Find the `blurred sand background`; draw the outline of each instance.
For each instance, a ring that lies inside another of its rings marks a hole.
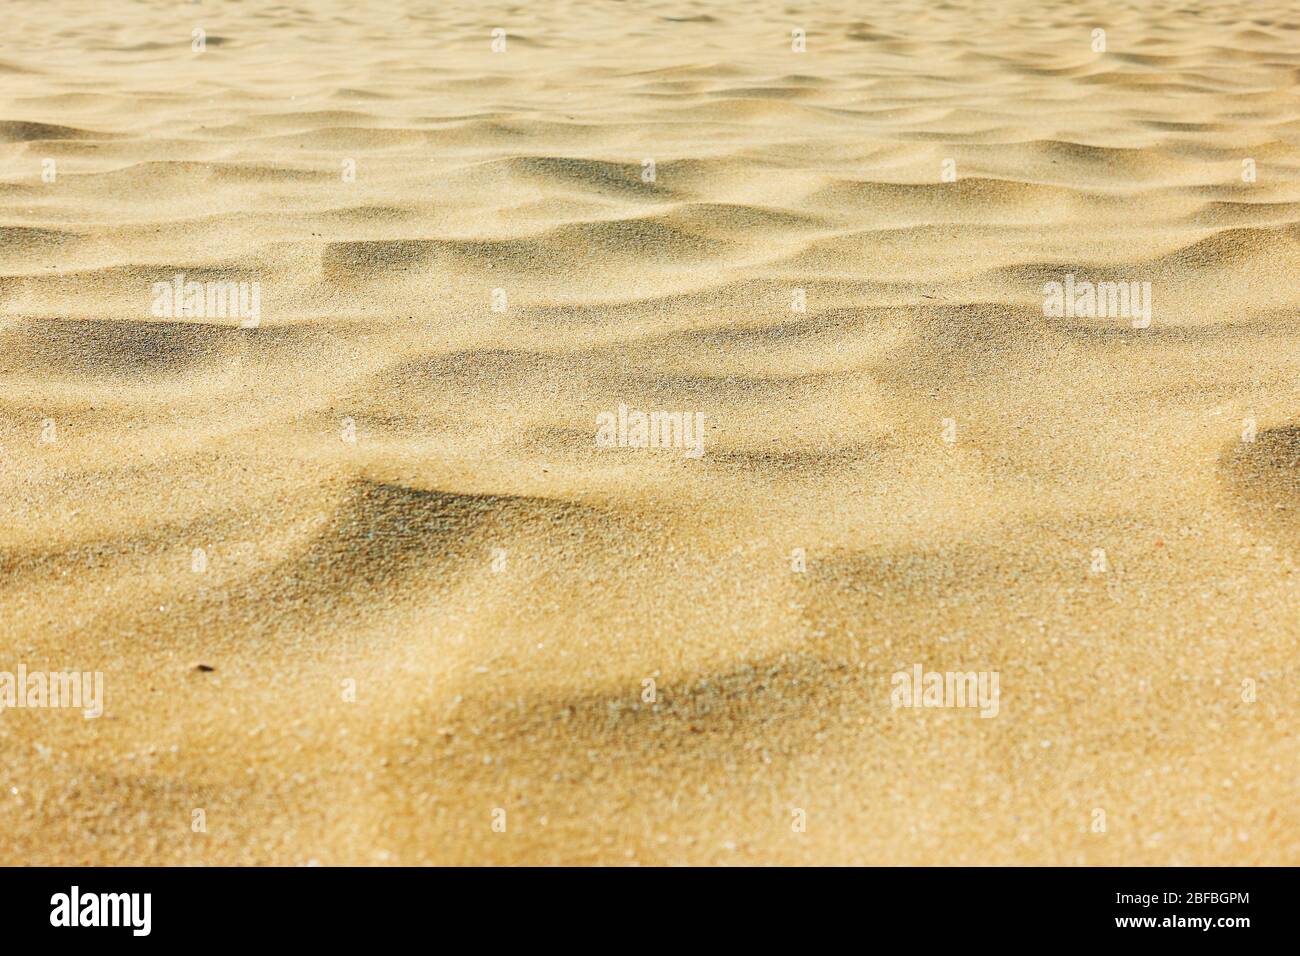
[[[898,2],[200,3],[6,0],[0,54],[0,667],[105,672],[106,716],[21,709],[0,713],[0,863],[199,864],[568,863],[1231,864],[1300,862],[1300,511],[1300,12],[1291,2]],[[595,415],[618,406],[705,412],[706,455],[594,447]],[[1066,274],[1152,282],[1154,323],[1043,317],[1041,286]],[[261,282],[261,325],[151,317],[151,285],[181,271],[193,279]],[[890,675],[914,666],[1000,672],[1000,714],[890,708]]]

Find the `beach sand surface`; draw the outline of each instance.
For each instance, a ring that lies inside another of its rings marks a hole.
[[[1300,862],[1300,574],[1300,18],[1291,2],[821,2],[201,3],[6,0],[0,60],[0,670],[103,672],[104,714],[17,707],[0,712],[0,864],[1286,864]],[[703,452],[596,446],[597,417],[620,408],[704,415]],[[1152,319],[1044,315],[1044,285],[1074,280],[1151,283]],[[894,674],[996,671],[998,710],[893,707]],[[258,283],[259,318],[157,314],[154,284],[185,281]]]

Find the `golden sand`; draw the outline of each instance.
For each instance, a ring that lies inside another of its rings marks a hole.
[[[1232,864],[1300,861],[1299,599],[1300,18],[1287,2],[604,2],[525,4],[6,1],[0,97],[0,668],[104,673],[104,716],[50,708],[0,711],[0,863],[265,864],[565,863]],[[619,408],[704,413],[704,454],[596,445],[596,418]],[[893,707],[892,677],[914,668],[999,674],[999,712]],[[1045,315],[1043,287],[1068,275],[1152,284],[1152,319]],[[188,281],[260,284],[260,319],[155,315],[153,284]]]

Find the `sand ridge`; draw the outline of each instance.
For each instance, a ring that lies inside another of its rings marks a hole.
[[[106,715],[18,709],[0,713],[0,864],[738,863],[1283,864],[1298,860],[1296,696],[1300,194],[1300,25],[1289,5],[1215,2],[671,3],[194,3],[8,0],[0,88],[0,667],[104,672]],[[891,707],[891,675],[914,667],[1000,673],[999,715]],[[705,453],[596,446],[596,417],[620,407],[705,414]],[[1069,274],[1088,282],[1151,282],[1153,319],[1043,315],[1043,286]],[[204,284],[259,283],[260,316],[155,315],[155,287],[177,277]]]

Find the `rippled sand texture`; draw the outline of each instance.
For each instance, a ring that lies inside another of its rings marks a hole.
[[[1300,862],[1300,574],[1300,16],[1289,2],[679,3],[167,3],[6,0],[0,86],[0,669],[104,671],[106,715],[31,708],[0,713],[0,863],[880,863],[1155,864]],[[705,454],[595,447],[596,414],[619,406],[705,413]],[[191,280],[261,283],[261,324],[151,316],[152,285],[181,271]],[[1152,282],[1154,319],[1044,318],[1042,285],[1065,275]],[[1000,712],[891,708],[891,676],[913,668],[1000,673]]]

